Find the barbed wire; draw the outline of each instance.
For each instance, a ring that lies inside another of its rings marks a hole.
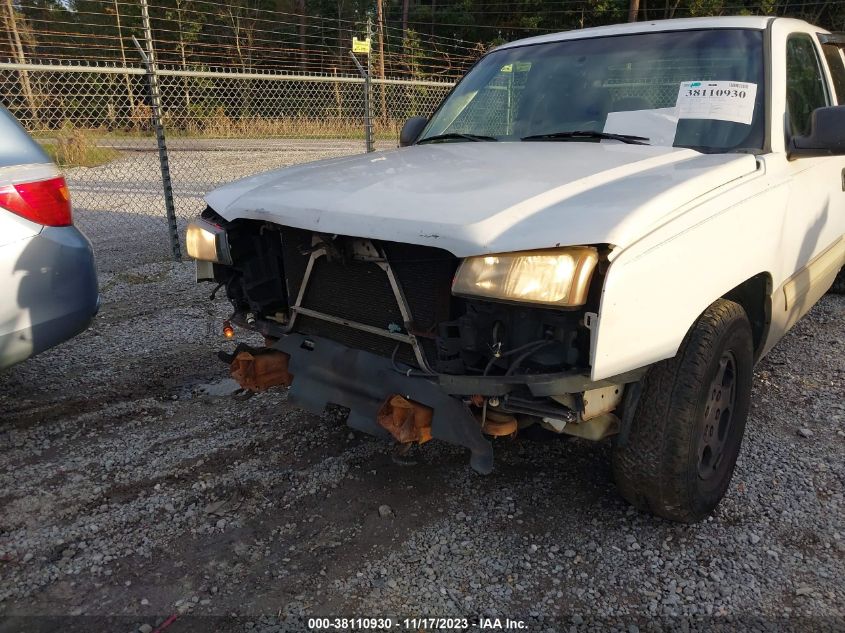
[[[151,0],[153,42],[159,61],[188,68],[198,66],[232,67],[244,70],[270,69],[282,72],[356,73],[349,54],[352,37],[363,37],[366,31],[367,13],[330,17],[255,7],[235,8],[203,0],[186,0],[181,8],[166,5],[160,0]],[[449,11],[463,10],[469,15],[483,16],[489,23],[446,22],[416,18],[406,21],[407,30],[385,21],[382,26],[384,74],[420,78],[461,76],[488,48],[488,44],[423,32],[430,28],[472,29],[490,34],[491,39],[559,32],[562,27],[543,24],[556,16],[579,16],[598,9],[588,0],[558,0],[539,15],[529,7],[497,0],[478,4],[473,12],[456,3],[438,3],[430,15],[449,15]],[[85,10],[73,10],[73,4],[45,6],[34,0],[15,2],[15,14],[27,62],[36,56],[62,60],[123,61],[137,63],[130,35],[143,35],[138,23],[138,4],[133,0],[113,0],[85,5]],[[762,7],[733,3],[720,7],[720,12],[762,13]],[[0,37],[0,53],[22,61],[9,32],[5,41]],[[801,16],[814,7],[829,8],[831,2],[812,0],[795,8]],[[693,12],[689,6],[677,6],[673,17],[687,17]],[[606,7],[605,16],[616,16],[625,11],[622,5]],[[373,61],[378,60],[377,33],[373,33]],[[540,23],[519,24],[525,17],[538,18]],[[489,24],[490,20],[502,19],[503,24]],[[8,17],[2,21],[8,32]],[[5,6],[0,9],[5,18]]]
[[[55,25],[84,26],[95,28],[117,27],[114,25],[97,22],[76,20],[72,21],[41,18],[27,15],[26,20],[30,23],[39,23]],[[250,28],[251,33],[270,34],[276,36],[283,35],[295,35],[273,29]],[[160,26],[154,26],[153,30],[157,33],[171,33],[177,35],[185,35],[185,30],[168,29]],[[356,33],[362,30],[360,23],[359,28],[339,29],[335,26],[319,27],[340,33]],[[295,37],[309,39],[324,39],[323,35],[307,33],[296,33]],[[88,16],[94,15],[112,18],[114,14],[85,11],[74,14]],[[182,23],[186,26],[204,26],[211,23],[197,21],[183,20]],[[274,20],[272,24],[299,27],[300,23],[287,22]],[[42,10],[41,6],[22,4],[21,8],[33,10]],[[456,48],[462,48],[468,51],[473,51],[474,47],[463,47],[449,41],[449,46]],[[436,38],[426,35],[420,35],[422,43],[431,40],[448,38]],[[279,39],[257,38],[252,37],[254,41],[263,41],[277,43]],[[400,30],[395,27],[385,26],[385,30]],[[222,28],[231,28],[225,24],[217,24]],[[162,21],[156,18],[151,18],[152,23]],[[208,14],[219,18],[219,14]],[[103,35],[107,37],[117,37],[113,35]],[[313,25],[306,25],[307,28],[313,28]],[[323,46],[329,48],[337,48],[326,45]],[[133,30],[132,28],[124,27],[128,30]]]
[[[259,16],[243,15],[232,17],[233,24],[228,24],[221,12],[204,11],[205,3],[195,2],[180,13],[179,21],[159,16],[152,16],[153,43],[160,60],[186,66],[211,64],[217,66],[229,65],[248,70],[269,66],[280,71],[335,72],[355,72],[348,54],[352,39],[367,29],[361,20],[332,19],[280,11],[249,10]],[[118,0],[95,10],[75,11],[45,7],[29,2],[19,3],[16,18],[20,25],[25,57],[45,56],[55,59],[128,60],[134,53],[129,35],[142,35],[135,16],[128,9],[119,28],[113,6],[136,9],[138,5]],[[468,45],[457,39],[413,33],[384,24],[384,72],[393,76],[402,75],[420,78],[461,75],[485,50],[479,43]],[[150,9],[172,15],[173,8],[153,3]],[[19,57],[10,36],[6,54]],[[373,56],[377,59],[378,52],[374,45]]]

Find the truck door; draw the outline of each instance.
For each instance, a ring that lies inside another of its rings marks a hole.
[[[788,328],[812,307],[831,285],[845,257],[845,156],[830,157],[797,157],[790,161],[788,169],[791,182],[783,245],[784,269],[789,276],[784,285]],[[785,123],[787,136],[808,134],[812,112],[818,108],[834,105],[844,96],[833,91],[829,85],[825,65],[816,39],[809,33],[797,32],[788,36],[786,52],[786,111]],[[835,80],[843,76],[838,67],[831,75]],[[837,57],[825,50],[825,54],[841,62],[841,51]]]

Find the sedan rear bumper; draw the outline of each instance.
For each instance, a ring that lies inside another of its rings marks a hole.
[[[99,298],[96,269],[93,252],[89,241],[76,227],[46,227],[37,235],[27,240],[16,249],[8,247],[0,250],[0,258],[6,259],[11,257],[13,261],[3,263],[3,268],[8,272],[0,282],[0,293],[7,304],[1,307],[5,318],[0,324],[0,369],[24,360],[71,338],[88,327],[99,308]]]

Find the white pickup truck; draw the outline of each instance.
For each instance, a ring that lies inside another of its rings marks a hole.
[[[798,20],[763,17],[728,17],[618,25],[542,36],[506,44],[485,55],[456,86],[431,117],[408,120],[395,150],[299,165],[240,180],[207,194],[208,209],[187,230],[188,251],[197,261],[198,279],[221,283],[235,309],[230,322],[264,333],[266,348],[240,347],[225,358],[245,390],[290,386],[290,401],[318,411],[330,402],[349,408],[349,426],[395,439],[404,447],[436,437],[469,448],[472,466],[482,474],[492,470],[493,438],[540,426],[550,432],[613,442],[613,471],[622,495],[637,507],[677,521],[699,521],[713,511],[728,489],[746,425],[754,364],[831,288],[842,293],[845,258],[845,104],[844,38]]]

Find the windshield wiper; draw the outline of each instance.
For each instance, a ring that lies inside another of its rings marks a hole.
[[[631,135],[607,133],[594,131],[564,131],[552,133],[526,136],[521,138],[522,141],[543,141],[566,140],[591,139],[616,140],[630,144],[648,145],[649,138]]]
[[[417,142],[417,144],[421,144],[431,142],[435,142],[443,140],[457,140],[480,141],[498,141],[498,139],[494,137],[481,135],[460,133],[446,133],[432,136],[423,139]]]

